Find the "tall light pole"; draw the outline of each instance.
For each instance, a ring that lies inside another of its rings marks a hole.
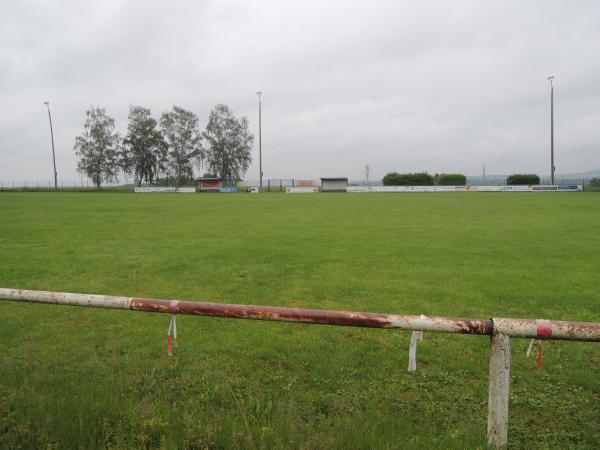
[[[550,83],[551,91],[550,101],[551,105],[550,104],[551,120],[551,184],[554,185],[555,166],[554,163],[554,113],[553,90],[553,82],[554,76],[549,76],[548,79]]]
[[[57,189],[57,175],[55,157],[55,151],[53,135],[53,129],[52,125],[51,114],[49,105],[49,101],[47,101],[43,103],[47,106],[48,112],[49,120],[51,135],[52,150],[53,162],[54,173],[55,189]]]
[[[262,108],[261,97],[262,93],[263,92],[259,91],[257,92],[259,103],[259,160],[260,182],[260,190],[262,191],[263,182],[262,181],[263,176],[262,163],[262,135],[261,120]]]

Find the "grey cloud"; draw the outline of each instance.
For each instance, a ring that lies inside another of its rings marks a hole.
[[[556,75],[556,138],[558,171],[564,173],[600,168],[599,86],[600,64],[600,5],[592,1],[572,2],[460,1],[454,2],[184,1],[169,2],[113,1],[111,2],[13,2],[3,6],[0,28],[0,180],[51,178],[49,132],[43,101],[51,100],[56,135],[58,171],[65,181],[78,180],[72,146],[90,104],[102,104],[125,131],[129,104],[145,104],[156,116],[176,103],[197,112],[204,123],[213,104],[228,103],[237,114],[248,116],[256,133],[257,124],[256,90],[263,90],[263,148],[265,176],[306,178],[337,174],[360,179],[364,164],[373,165],[375,177],[391,170],[459,171],[477,175],[483,162],[494,174],[518,171],[548,172],[548,74]],[[256,179],[258,170],[254,163],[247,178]]]

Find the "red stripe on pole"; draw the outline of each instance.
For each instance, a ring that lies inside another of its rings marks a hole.
[[[537,338],[540,339],[550,339],[552,336],[552,322],[548,320],[541,319],[537,319],[539,320],[536,320],[537,332]]]

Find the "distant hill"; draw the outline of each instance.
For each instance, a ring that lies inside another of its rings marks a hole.
[[[576,173],[562,174],[558,174],[555,176],[570,178],[586,178],[600,177],[600,169],[594,169],[596,170],[592,170],[584,172]]]
[[[577,173],[568,173],[556,172],[555,175],[556,177],[575,178],[579,178],[586,177],[584,178],[600,177],[600,169],[596,169]],[[506,178],[510,174],[498,174],[494,175],[486,175],[486,178],[495,179]],[[481,178],[482,175],[472,175],[467,178]],[[539,174],[540,176],[547,177],[550,175],[548,174]]]
[[[580,184],[585,179],[587,181],[593,178],[600,178],[600,169],[595,169],[584,172],[574,173],[555,173],[555,179],[558,184]],[[486,184],[494,185],[503,184],[508,176],[509,175],[486,175]],[[482,184],[483,179],[482,175],[476,175],[474,176],[467,176],[467,182],[470,184]],[[549,175],[544,174],[540,175],[542,183],[550,183]]]

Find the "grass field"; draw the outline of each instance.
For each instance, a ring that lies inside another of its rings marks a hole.
[[[301,307],[484,318],[495,316],[600,321],[600,195],[594,193],[508,194],[329,194],[307,195],[263,194],[167,195],[69,193],[0,193],[0,287]],[[489,338],[429,333],[419,345],[417,373],[406,373],[409,332],[289,324],[180,316],[178,322],[180,345],[172,359],[165,356],[168,315],[0,302],[0,448],[190,448],[485,448]],[[543,371],[525,356],[527,340],[513,340],[509,444],[510,448],[600,448],[600,345],[591,343],[545,342]]]

